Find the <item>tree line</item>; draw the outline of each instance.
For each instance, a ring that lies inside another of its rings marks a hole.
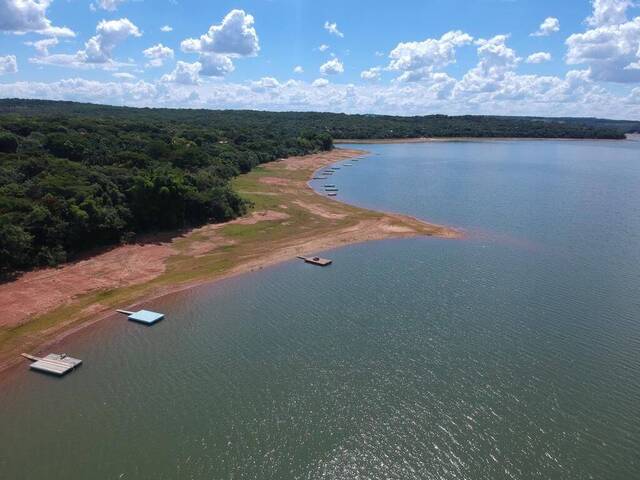
[[[232,219],[245,213],[248,204],[232,190],[230,179],[260,164],[280,158],[332,149],[332,138],[377,139],[431,136],[444,137],[622,138],[625,131],[634,128],[632,121],[601,124],[596,120],[524,118],[432,115],[419,117],[402,117],[301,112],[222,111],[133,108],[51,101],[0,99],[0,277],[34,267],[58,265],[91,248],[130,241],[140,234],[178,229]]]

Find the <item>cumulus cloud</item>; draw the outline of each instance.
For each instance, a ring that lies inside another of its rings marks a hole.
[[[130,37],[140,37],[142,34],[136,25],[126,18],[115,20],[103,20],[96,26],[96,34],[85,43],[85,47],[74,54],[48,54],[29,59],[30,63],[77,68],[95,68],[112,69],[131,64],[124,62],[117,62],[112,58],[115,47]]]
[[[157,86],[143,81],[134,82],[107,82],[95,81],[78,78],[72,78],[49,83],[41,82],[18,82],[11,84],[0,84],[0,97],[36,98],[56,100],[68,100],[117,104],[129,103],[134,105],[143,103],[151,99],[157,98]]]
[[[479,62],[476,66],[467,72],[456,86],[457,92],[486,92],[495,91],[499,89],[507,74],[516,68],[521,59],[516,55],[515,51],[506,45],[508,35],[497,35],[490,39],[480,39],[476,41]]]
[[[161,79],[162,82],[169,83],[174,83],[186,85],[198,85],[200,82],[200,78],[199,74],[202,68],[202,64],[199,62],[189,63],[181,61],[178,61],[174,70],[170,73],[164,75]]]
[[[165,46],[161,43],[155,45],[144,50],[143,53],[144,56],[149,59],[148,66],[155,67],[161,67],[166,59],[170,59],[174,57],[174,51],[170,48]]]
[[[559,31],[560,29],[560,23],[558,19],[553,17],[548,17],[543,21],[538,30],[530,35],[536,37],[548,36]]]
[[[301,74],[304,73],[304,68],[301,66],[299,65],[294,67],[293,72],[297,74]]]
[[[321,75],[331,75],[340,74],[344,72],[344,67],[342,62],[338,58],[334,58],[321,65],[320,70]]]
[[[382,68],[380,67],[375,67],[368,69],[361,72],[360,77],[365,80],[379,80],[381,75],[381,72]]]
[[[36,41],[25,42],[25,44],[31,46],[35,48],[38,55],[43,56],[49,55],[49,48],[56,46],[59,42],[58,38],[54,37],[53,38],[49,38]]]
[[[193,38],[187,39],[182,42],[182,49],[186,52],[210,52],[227,55],[231,57],[237,57],[256,56],[260,49],[259,40],[254,26],[254,16],[245,13],[243,10],[234,9],[227,14],[220,25],[212,25],[207,32],[198,39]]]
[[[202,68],[200,74],[213,77],[221,77],[233,72],[235,68],[231,59],[227,56],[214,53],[205,53],[200,56],[200,63],[202,64]]]
[[[390,62],[387,68],[391,70],[403,72],[399,79],[403,81],[414,81],[429,77],[436,68],[444,67],[455,62],[455,53],[457,48],[472,42],[474,38],[461,31],[451,31],[446,33],[439,39],[430,38],[420,42],[406,42],[400,43],[389,53]]]
[[[161,31],[166,33],[171,32],[173,31],[173,27],[172,27],[168,25],[165,25],[160,28]]]
[[[325,44],[321,44],[318,48],[318,49],[320,52],[324,52],[329,49],[329,46]]]
[[[620,24],[627,21],[626,11],[635,4],[632,0],[592,0],[593,10],[593,14],[587,19],[587,23],[591,26],[596,27]]]
[[[344,34],[338,29],[337,24],[338,23],[334,22],[325,21],[324,25],[324,29],[328,31],[329,33],[338,37],[343,38]]]
[[[250,82],[250,84],[252,91],[264,93],[269,92],[273,92],[285,86],[276,79],[272,77],[264,77],[258,80]]]
[[[90,5],[92,9],[100,9],[108,11],[115,11],[121,3],[123,3],[127,0],[98,0]]]
[[[116,20],[104,20],[100,21],[96,29],[96,35],[90,38],[85,44],[85,49],[78,52],[77,57],[81,62],[90,63],[106,63],[112,60],[113,49],[129,37],[140,37],[142,34],[136,25],[126,18]]]
[[[254,17],[241,10],[236,9],[231,11],[225,16],[220,25],[212,25],[206,33],[197,38],[190,38],[181,42],[181,49],[187,53],[198,53],[200,57],[198,63],[202,66],[200,74],[210,76],[222,76],[234,70],[232,58],[249,57],[256,56],[260,50],[259,41],[254,25]]]
[[[552,57],[550,53],[546,52],[537,52],[528,56],[526,60],[526,63],[533,64],[538,64],[550,61]]]
[[[6,56],[0,56],[0,75],[18,73],[17,60],[15,55],[8,55]]]
[[[53,26],[51,21],[46,17],[47,9],[54,0],[0,0],[0,31],[19,34],[30,32],[51,36],[70,37],[74,37],[75,33],[70,28]]]
[[[567,50],[566,62],[571,65],[586,65],[590,70],[592,77],[596,80],[628,83],[640,81],[640,71],[634,67],[640,59],[640,16],[628,21],[626,14],[627,9],[632,6],[632,2],[624,0],[594,0],[593,5],[593,15],[587,19],[589,24],[594,27],[582,33],[573,34],[566,39]]]
[[[397,82],[390,84],[374,82],[357,85],[329,83],[324,77],[311,83],[291,80],[282,82],[270,77],[250,82],[197,81],[198,64],[192,66],[183,70],[181,83],[130,81],[126,79],[102,82],[74,79],[48,83],[34,82],[0,82],[0,97],[12,97],[58,99],[141,106],[257,109],[270,110],[302,110],[413,115],[422,115],[436,112],[451,114],[475,114],[549,115],[549,111],[558,116],[598,116],[624,118],[638,118],[640,114],[640,88],[634,96],[625,93],[615,94],[606,91],[590,78],[588,70],[573,70],[563,77],[527,75],[517,75],[515,71],[507,71],[490,91],[464,91],[454,79],[441,72],[434,72],[427,81],[407,83]]]

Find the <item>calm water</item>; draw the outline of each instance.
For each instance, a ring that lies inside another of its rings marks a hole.
[[[61,380],[27,372],[25,366],[0,384],[0,479],[634,479],[640,470],[640,142],[489,142],[366,146],[374,155],[341,170],[331,180],[340,187],[340,198],[361,205],[405,213],[466,228],[470,238],[461,242],[426,239],[378,242],[331,251],[335,264],[324,270],[293,262],[163,299],[148,306],[166,312],[168,319],[149,329],[116,317],[56,347],[85,359],[84,367]]]

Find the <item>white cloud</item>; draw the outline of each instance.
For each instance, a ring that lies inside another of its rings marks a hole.
[[[101,9],[109,11],[115,11],[121,3],[123,3],[127,0],[98,0],[90,5],[92,9]]]
[[[591,26],[596,27],[620,24],[627,21],[626,10],[634,5],[633,0],[592,0],[593,10],[593,14],[587,19],[587,23]]]
[[[337,24],[338,23],[334,22],[325,21],[324,25],[324,29],[328,31],[329,33],[338,37],[343,38],[344,34],[338,29]]]
[[[254,17],[241,10],[236,9],[229,12],[224,18],[220,25],[212,25],[207,32],[198,39],[192,38],[184,40],[181,45],[184,52],[210,52],[227,55],[231,57],[244,57],[257,55],[260,49],[258,36],[254,27]]]
[[[322,78],[318,78],[312,82],[312,86],[316,88],[322,88],[327,86],[330,82],[326,79]]]
[[[94,81],[78,78],[72,78],[49,83],[37,82],[18,82],[11,84],[0,84],[0,97],[38,98],[56,100],[68,100],[117,104],[127,103],[134,105],[143,103],[151,99],[157,98],[157,86],[146,82],[140,81],[134,83],[128,82],[108,82]]]
[[[162,82],[189,85],[196,85],[200,83],[200,79],[199,74],[202,68],[202,64],[199,62],[189,63],[181,61],[178,61],[174,70],[170,73],[164,75],[161,79]]]
[[[399,79],[406,81],[413,81],[428,77],[437,68],[444,67],[455,62],[455,53],[457,48],[472,42],[473,38],[469,35],[461,31],[451,31],[446,33],[439,39],[430,38],[420,42],[408,42],[400,43],[388,54],[391,60],[388,69],[403,72]]]
[[[490,92],[499,90],[507,74],[515,69],[521,60],[511,48],[507,47],[506,42],[509,36],[505,35],[497,35],[490,39],[480,39],[475,42],[478,47],[477,52],[479,60],[478,64],[464,75],[462,79],[456,86],[456,91],[465,93],[474,92]]]
[[[81,62],[98,64],[110,62],[112,59],[113,49],[129,37],[140,37],[142,34],[136,25],[126,18],[115,20],[103,20],[98,23],[96,30],[96,35],[90,38],[85,44],[85,49],[78,52],[77,57]]]
[[[173,31],[173,27],[172,27],[168,25],[165,25],[160,28],[161,31],[166,33],[171,32]]]
[[[140,37],[142,34],[136,25],[126,18],[115,20],[101,20],[96,27],[96,34],[85,43],[85,48],[73,54],[49,54],[28,59],[32,63],[43,65],[50,65],[74,68],[95,68],[112,69],[123,66],[130,66],[133,61],[125,62],[118,62],[113,59],[113,51],[115,47],[130,37]]]
[[[365,80],[379,80],[381,75],[381,72],[382,68],[380,67],[375,67],[371,68],[361,72],[360,77]]]
[[[629,83],[640,81],[640,70],[633,68],[640,59],[640,16],[627,21],[626,10],[633,4],[624,0],[595,0],[593,4],[594,8],[593,15],[588,19],[588,23],[595,27],[582,33],[573,34],[567,38],[566,43],[568,49],[566,60],[569,65],[586,65],[590,70],[592,78],[596,80]]]
[[[54,37],[53,38],[49,38],[36,41],[25,42],[26,45],[33,46],[36,50],[37,54],[41,56],[45,56],[49,55],[49,48],[56,46],[59,42],[58,38]]]
[[[304,68],[302,66],[298,65],[294,67],[293,72],[297,74],[301,74],[304,73]]]
[[[18,72],[17,61],[15,55],[8,55],[6,56],[0,56],[0,75],[16,73]]]
[[[329,46],[325,44],[321,44],[318,48],[318,49],[320,52],[324,52],[329,49]]]
[[[162,66],[165,60],[169,59],[174,57],[174,51],[170,48],[165,46],[161,43],[160,43],[148,48],[143,51],[143,55],[150,60],[147,65],[153,67],[158,67]]]
[[[198,81],[198,65],[192,65],[191,75],[184,71],[185,78],[177,77],[182,83],[127,81],[100,82],[74,78],[50,83],[34,82],[0,83],[0,97],[59,99],[138,106],[257,109],[283,111],[324,111],[413,115],[436,113],[454,114],[519,115],[548,116],[550,112],[558,116],[595,116],[625,118],[640,118],[640,89],[634,94],[623,92],[615,95],[606,91],[589,77],[588,70],[571,71],[564,77],[527,75],[518,75],[513,71],[507,71],[491,91],[469,91],[445,73],[436,72],[423,82],[385,84],[377,82],[358,85],[330,83],[323,77],[311,83],[291,80],[284,82],[268,77],[252,82]]]
[[[113,77],[123,80],[134,80],[137,78],[133,74],[125,72],[115,72],[117,73],[113,73]]]
[[[538,64],[550,61],[552,58],[551,54],[547,52],[537,52],[528,56],[526,60],[526,63],[533,64]]]
[[[548,36],[559,31],[560,29],[560,23],[558,19],[553,17],[548,17],[543,21],[538,30],[530,35],[536,37]]]
[[[44,35],[66,37],[74,37],[75,33],[67,27],[61,27],[53,26],[51,21],[46,17],[46,12],[53,0],[0,0],[0,31],[19,34],[33,32]]]
[[[342,62],[338,58],[334,58],[321,65],[320,70],[321,75],[331,75],[340,74],[344,72],[344,67]]]
[[[254,17],[241,10],[234,9],[227,14],[220,25],[211,25],[207,33],[198,38],[190,38],[181,42],[181,49],[187,53],[196,53],[200,54],[199,63],[202,66],[200,74],[210,76],[222,76],[234,70],[232,58],[249,57],[257,55],[260,49],[258,36],[254,27]]]
[[[216,77],[221,77],[234,71],[235,68],[231,59],[227,56],[214,53],[205,53],[200,56],[200,63],[202,64],[202,68],[200,72],[201,75]]]
[[[272,92],[279,89],[284,86],[278,80],[272,77],[264,77],[259,80],[251,82],[250,83],[252,91],[257,92],[265,93],[266,92]]]
[[[640,87],[635,87],[637,88],[634,88],[626,99],[628,103],[640,105]]]

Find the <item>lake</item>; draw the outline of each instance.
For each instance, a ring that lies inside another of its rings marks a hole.
[[[381,210],[399,212],[465,229],[465,240],[416,239],[373,242],[330,251],[334,264],[322,269],[294,261],[159,299],[147,307],[167,313],[167,319],[149,329],[116,316],[64,341],[56,349],[84,359],[84,366],[61,380],[27,371],[26,363],[0,383],[0,477],[8,479],[530,479],[635,479],[640,468],[640,141],[489,141],[356,146],[372,153],[332,176],[342,201]]]

